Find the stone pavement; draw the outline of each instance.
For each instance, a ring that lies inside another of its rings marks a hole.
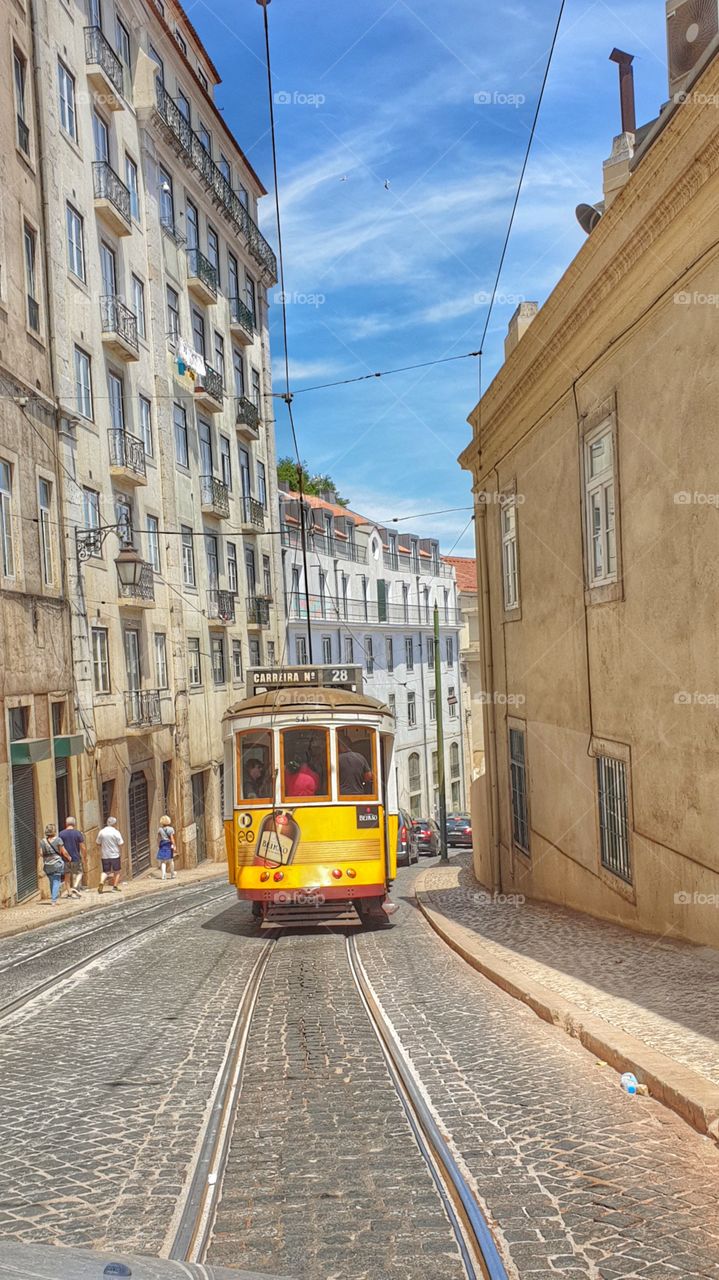
[[[220,863],[212,862],[203,862],[193,869],[178,871],[175,880],[161,881],[159,872],[152,870],[135,879],[123,881],[121,894],[108,891],[100,895],[95,888],[83,891],[80,899],[61,900],[57,906],[51,908],[49,901],[34,899],[30,902],[0,910],[0,939],[8,937],[74,917],[90,911],[111,909],[123,901],[128,901],[155,893],[172,893],[181,887],[216,878],[227,879],[227,866],[224,861]]]
[[[558,906],[523,900],[521,895],[492,896],[474,878],[469,854],[454,858],[448,867],[434,866],[421,873],[416,882],[418,901],[433,926],[480,971],[536,1010],[545,1019],[556,1022],[621,1069],[633,1069],[649,1083],[650,1090],[701,1130],[717,1136],[719,1109],[719,951],[634,932]]]

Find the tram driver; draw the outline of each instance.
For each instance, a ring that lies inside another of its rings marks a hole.
[[[369,762],[362,753],[356,750],[353,743],[345,732],[340,731],[338,735],[339,757],[339,777],[341,794],[351,796],[364,794],[372,791],[373,774]]]

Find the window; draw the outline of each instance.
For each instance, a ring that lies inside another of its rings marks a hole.
[[[210,132],[204,124],[200,120],[198,127],[198,136],[201,144],[210,157],[212,154],[212,140]]]
[[[246,274],[245,279],[245,301],[254,321],[256,325],[256,288],[254,280],[250,276]]]
[[[244,732],[237,737],[237,776],[238,798],[244,801],[271,801],[274,794],[273,734],[267,730]]]
[[[216,686],[224,685],[226,681],[224,636],[220,635],[211,635],[210,640],[211,656],[213,676],[213,681]]]
[[[372,675],[374,672],[374,660],[373,641],[372,637],[365,637],[365,643],[364,647],[365,651],[365,670],[368,675]]]
[[[125,428],[124,401],[124,387],[122,378],[113,372],[108,371],[109,406],[112,428],[123,432]]]
[[[245,551],[245,572],[248,596],[253,600],[257,594],[256,566],[254,549],[250,546],[246,546]]]
[[[267,495],[266,468],[264,462],[258,461],[257,466],[258,499],[265,510],[267,509]]]
[[[281,776],[283,800],[329,799],[330,778],[329,761],[329,732],[326,728],[302,727],[286,729],[281,732],[282,762]]]
[[[412,637],[405,637],[405,664],[408,671],[414,671],[414,646]]]
[[[162,59],[154,46],[151,43],[148,48],[148,53],[150,57],[155,63],[159,70],[159,82],[164,88],[164,64]],[[164,5],[156,0],[156,4],[159,11],[164,15]]]
[[[435,664],[435,646],[433,637],[427,637],[427,662],[428,666],[433,668]]]
[[[271,564],[269,555],[263,555],[262,559],[263,573],[263,594],[268,599],[272,599],[273,594],[272,587]]]
[[[439,756],[438,751],[434,750],[432,753],[432,776],[433,786],[437,789],[439,780]]]
[[[408,724],[410,728],[415,727],[417,723],[416,702],[416,696],[414,692],[408,692],[407,699]]]
[[[219,565],[218,542],[217,536],[213,534],[205,534],[205,544],[208,578],[210,589],[217,589],[219,585]]]
[[[190,200],[186,200],[186,242],[188,251],[199,248],[199,216],[197,208]]]
[[[93,677],[93,684],[94,692],[98,694],[109,694],[111,689],[110,679],[108,633],[106,628],[92,628],[91,636]]]
[[[130,38],[128,30],[124,23],[116,15],[116,51],[126,68],[131,69],[131,55]]]
[[[353,726],[337,729],[338,775],[338,796],[343,799],[353,799],[359,797],[370,799],[377,799],[377,772],[375,758],[375,733],[366,727]]]
[[[524,730],[510,727],[509,735],[512,816],[513,822],[513,840],[515,845],[525,853],[529,853],[528,789],[527,784],[526,749],[526,736]]]
[[[92,532],[99,531],[101,522],[100,517],[100,496],[98,492],[86,487],[83,490],[83,525],[85,530]],[[102,556],[102,542],[98,535],[97,537],[86,540],[91,555],[98,558]]]
[[[366,576],[362,575],[360,579],[360,583],[362,596],[363,614],[364,621],[368,620],[368,584]]]
[[[159,195],[160,217],[161,224],[174,236],[175,232],[175,217],[173,184],[171,175],[164,168],[159,167]]]
[[[449,686],[447,699],[448,707],[448,713],[450,718],[456,718],[458,711],[458,702],[455,686]]]
[[[58,59],[58,79],[60,124],[62,129],[73,141],[77,141],[77,124],[75,100],[75,79],[62,62]]]
[[[167,317],[167,335],[168,339],[171,343],[175,343],[180,335],[180,323],[179,296],[175,289],[168,285],[166,289]]]
[[[237,188],[237,194],[241,204],[245,209],[249,211],[249,197],[247,189],[240,183]]]
[[[502,552],[504,607],[506,611],[518,608],[519,600],[517,533],[517,508],[514,496],[509,496],[500,511]]]
[[[342,615],[346,621],[348,617],[348,595],[349,579],[348,575],[343,572],[341,575],[342,611]]]
[[[147,456],[152,456],[153,452],[152,419],[151,401],[143,395],[139,395],[139,435],[143,443],[144,451]]]
[[[186,414],[184,407],[178,403],[174,403],[173,410],[173,416],[176,454],[178,464],[185,467],[189,467],[189,450]]]
[[[13,527],[12,510],[12,469],[9,463],[0,458],[0,566],[3,578],[13,578],[15,573]]]
[[[261,393],[260,374],[254,367],[251,372],[251,380],[252,386],[251,388],[252,400],[256,408],[261,412]]]
[[[446,642],[446,660],[449,667],[454,665],[454,637],[447,637]]]
[[[53,586],[54,576],[52,538],[51,528],[52,524],[52,484],[47,480],[41,477],[38,486],[38,504],[40,548],[42,577],[44,585]]]
[[[64,731],[66,704],[65,702],[51,702],[51,719],[53,736],[61,735]]]
[[[27,67],[26,60],[17,48],[13,47],[14,84],[15,92],[17,144],[19,148],[28,157],[30,153],[30,140],[25,97],[26,97],[26,75]]]
[[[460,808],[461,800],[461,789],[459,781],[453,781],[451,784],[451,800],[452,810],[456,812]]]
[[[227,182],[231,185],[231,166],[229,161],[221,152],[218,164],[220,171]],[[237,294],[229,296],[237,296]]]
[[[133,538],[133,516],[131,500],[119,495],[115,498],[115,521],[118,526],[118,535],[122,543],[126,544],[132,542]]]
[[[431,723],[436,722],[437,714],[437,708],[436,689],[432,687],[429,691],[429,720]]]
[[[235,394],[239,399],[245,395],[244,366],[242,355],[237,349],[233,348],[233,358],[234,388]]]
[[[221,473],[223,482],[227,487],[229,491],[232,491],[232,476],[231,453],[231,447],[229,439],[224,436],[220,436],[220,455]]]
[[[600,853],[602,866],[630,884],[632,880],[629,840],[627,771],[626,764],[621,760],[606,756],[599,756],[596,760],[599,809],[600,835]]]
[[[594,587],[617,581],[616,532],[615,525],[615,479],[613,434],[611,425],[605,424],[596,431],[586,437],[584,447],[585,481],[585,504],[587,528],[588,563],[589,586]]]
[[[154,638],[155,665],[156,685],[157,689],[163,690],[169,688],[168,676],[166,637],[164,633],[155,633]]]
[[[396,695],[392,692],[388,697],[388,706],[390,711],[392,715],[396,718]]]
[[[38,296],[38,287],[36,261],[37,257],[37,236],[35,230],[26,222],[24,228],[24,251],[27,297],[27,325],[35,333],[40,333],[40,310]]]
[[[403,582],[402,587],[403,620],[405,622],[409,622],[409,588],[407,584]]]
[[[460,777],[460,752],[458,743],[455,742],[450,745],[450,775],[452,779]]]
[[[76,345],[74,349],[74,359],[76,398],[76,405],[79,414],[88,419],[93,420],[93,401],[91,371],[91,360],[89,355]]]
[[[85,260],[83,219],[74,207],[68,203],[66,207],[66,220],[68,265],[70,270],[76,277],[84,282],[86,278],[85,271]]]
[[[352,636],[346,636],[344,642],[344,660],[346,664],[350,665],[354,664],[354,642]]]
[[[420,757],[418,753],[412,751],[408,758],[408,781],[410,797],[410,812],[413,817],[421,817],[422,802]]]
[[[126,184],[130,193],[130,205],[131,217],[138,223],[140,219],[139,196],[138,167],[136,163],[130,156],[125,155],[125,176]]]
[[[332,664],[332,640],[331,636],[325,635],[322,638],[322,658],[323,664],[328,665]]]
[[[148,561],[155,572],[160,573],[161,569],[160,552],[159,525],[159,519],[155,516],[149,515],[146,517],[147,523],[147,541]]]
[[[307,642],[305,636],[296,636],[296,660],[298,665],[307,665]]]
[[[214,350],[215,370],[220,376],[223,386],[225,385],[225,356],[224,339],[221,334],[215,331],[214,338]]]
[[[266,646],[267,650],[267,665],[273,668],[276,664],[276,645],[274,641],[268,641]]]
[[[200,641],[198,637],[188,637],[187,641],[188,663],[188,683],[190,687],[200,687],[202,683],[201,656],[200,649]]]
[[[192,332],[194,347],[195,351],[204,358],[206,354],[206,343],[204,317],[198,310],[193,308],[192,313]]]
[[[198,65],[197,72],[197,76],[200,83],[206,94],[209,87],[207,78],[202,70]]]
[[[220,266],[219,243],[217,232],[208,223],[207,232],[207,257],[215,269],[218,287],[220,283]]]
[[[239,588],[238,567],[236,544],[228,542],[226,546],[228,582],[228,588],[232,595],[237,596]]]
[[[243,677],[242,643],[240,639],[232,639],[232,666],[233,682],[240,683]]]
[[[322,618],[326,618],[326,574],[321,570],[319,570],[319,611]]]
[[[187,56],[187,46],[185,41],[178,28],[175,28],[175,39],[180,49],[184,56]],[[178,104],[181,97],[187,105],[187,115],[184,117],[189,120],[189,103],[184,94],[178,91]]]
[[[137,332],[139,337],[143,339],[146,337],[146,324],[145,307],[144,284],[138,277],[133,274],[131,278],[132,302],[137,324]]]
[[[183,586],[194,587],[196,582],[194,552],[194,545],[193,532],[191,528],[186,526],[181,526],[182,561],[183,577]]]
[[[92,116],[92,128],[93,132],[94,156],[95,160],[99,162],[109,162],[109,132],[108,125],[97,111],[93,111]]]

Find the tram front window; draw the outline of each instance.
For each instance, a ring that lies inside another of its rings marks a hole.
[[[240,795],[241,801],[262,801],[271,802],[274,796],[274,773],[272,757],[272,734],[268,731],[242,733],[239,739],[239,753],[238,772]]]
[[[339,796],[343,799],[360,797],[377,798],[377,782],[374,764],[374,734],[363,726],[351,726],[337,731],[338,754]]]
[[[282,735],[283,755],[283,798],[329,799],[329,767],[328,730],[320,728],[299,728],[284,730]]]

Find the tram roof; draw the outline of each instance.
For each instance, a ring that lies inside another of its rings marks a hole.
[[[333,714],[344,711],[351,712],[366,712],[384,715],[392,715],[386,703],[367,695],[355,693],[348,690],[326,687],[306,688],[279,688],[245,698],[229,707],[223,717],[225,721],[232,718],[249,718],[268,713],[280,714],[284,712],[291,712],[295,708],[305,711],[328,711]]]

